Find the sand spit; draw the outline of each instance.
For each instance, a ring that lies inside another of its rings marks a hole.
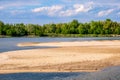
[[[25,43],[21,43],[17,45],[22,46],[52,46],[50,45],[59,47],[60,48],[56,48],[38,49],[24,50],[5,52],[1,54],[0,55],[0,73],[5,73],[24,72],[69,72],[88,71],[94,71],[99,70],[106,67],[111,66],[120,66],[120,41],[92,41],[88,42],[87,41],[83,42],[60,42],[42,43],[29,43],[29,45]]]
[[[16,46],[24,47],[25,46],[50,46],[63,47],[77,46],[103,46],[101,47],[106,46],[114,46],[118,47],[116,46],[120,47],[120,41],[118,40],[114,40],[110,41],[108,40],[105,40],[101,41],[80,41],[66,42],[49,42],[45,43],[35,42],[28,42],[20,43]]]

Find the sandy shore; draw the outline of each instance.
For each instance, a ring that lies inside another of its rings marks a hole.
[[[28,46],[55,46],[60,48],[53,48],[41,49],[23,50],[15,51],[5,52],[2,54],[0,54],[0,73],[5,73],[24,72],[68,72],[87,71],[94,71],[99,70],[106,67],[120,65],[120,41],[116,40],[114,41],[93,41],[75,42],[59,42],[41,43],[29,43],[31,42],[25,43],[20,43],[17,45],[21,47]]]
[[[30,42],[20,43],[16,46],[24,47],[25,46],[51,46],[60,47],[64,47],[77,46],[103,46],[101,47],[105,46],[109,46],[107,47],[114,46],[118,47],[117,46],[119,47],[120,45],[120,41],[118,40],[113,40],[111,41],[105,40],[101,41],[84,41],[78,42],[80,41],[66,42],[50,42],[44,43],[34,42]]]

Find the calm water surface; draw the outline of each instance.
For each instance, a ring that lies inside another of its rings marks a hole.
[[[59,41],[57,42],[61,41],[65,41],[63,42],[68,41],[84,41],[99,40],[120,40],[120,37],[94,37],[80,38],[53,38],[45,37],[42,37],[38,38],[0,38],[0,52],[4,52],[8,51],[19,50],[30,49],[45,48],[51,48],[46,46],[40,47],[21,47],[15,46],[19,43],[24,42],[52,42],[57,41],[55,42]]]
[[[75,77],[80,75],[81,76],[85,75],[86,74],[88,73],[15,73],[13,74],[1,74],[0,76],[0,80],[57,80],[61,78],[62,80],[62,78],[71,77]]]

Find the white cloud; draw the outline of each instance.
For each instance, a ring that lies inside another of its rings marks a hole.
[[[44,12],[49,15],[52,16],[58,12],[58,11],[62,10],[63,6],[59,5],[52,5],[54,6],[46,7],[42,7],[33,9],[32,12],[39,13],[37,12],[42,12],[40,13]]]
[[[120,15],[120,12],[116,13],[119,15]]]
[[[80,4],[75,4],[74,7],[76,12],[84,12],[84,5]]]
[[[82,12],[87,12],[92,9],[93,2],[89,2],[85,4],[74,4],[71,6],[66,6],[56,5],[44,7],[41,7],[33,9],[32,12],[37,13],[41,13],[46,14],[50,16],[62,16],[60,17],[64,16],[62,17],[67,16],[73,16],[78,14]]]
[[[5,8],[1,6],[0,5],[0,10],[3,10]]]
[[[99,12],[98,15],[99,17],[106,16],[110,14],[114,11],[114,9],[110,9],[108,10],[104,10]]]
[[[84,5],[82,4],[76,4],[73,6],[75,9],[75,11],[79,13],[80,12],[87,12],[92,9],[92,4],[90,3],[88,3]]]
[[[95,3],[91,2],[88,2],[90,3],[82,4],[74,4],[72,9],[69,9],[65,11],[61,11],[60,14],[60,16],[71,16],[76,15],[82,12],[87,12],[92,9],[92,5]]]
[[[75,11],[73,10],[67,10],[65,11],[61,11],[59,14],[59,16],[71,16],[77,14],[73,12]]]

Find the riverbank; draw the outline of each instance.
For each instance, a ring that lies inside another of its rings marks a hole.
[[[34,42],[36,43],[30,43],[32,42],[26,43],[20,43],[17,45],[21,47],[28,46],[54,46],[59,48],[36,49],[27,50],[23,50],[15,51],[5,52],[2,54],[0,54],[0,73],[8,73],[27,72],[86,72],[97,71],[103,68],[111,66],[120,66],[120,41],[118,40],[114,40],[110,41],[92,41],[74,42],[56,42],[40,43]]]
[[[42,36],[32,35],[18,36],[12,36],[4,35],[0,35],[0,38],[7,38],[20,37],[31,38],[35,38],[46,37],[57,38],[55,37],[64,38],[78,38],[91,37],[99,37],[97,38],[102,37],[120,37],[120,35],[116,34],[59,34],[53,33],[49,33],[47,34],[43,34]]]

